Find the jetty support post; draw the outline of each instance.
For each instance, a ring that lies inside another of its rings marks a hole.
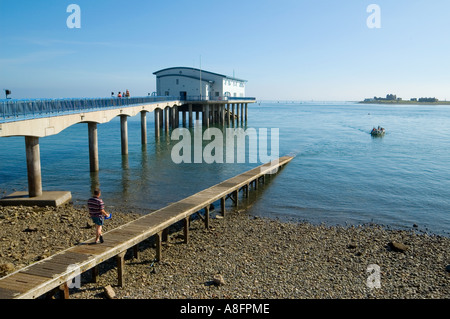
[[[161,261],[162,253],[162,231],[161,231],[156,234],[155,233],[156,243],[156,254],[155,258],[157,262]]]
[[[99,170],[98,144],[98,134],[97,123],[93,122],[89,122],[88,125],[88,130],[89,150],[90,168],[90,172],[98,172]]]
[[[189,104],[189,127],[193,127],[193,105],[191,104]]]
[[[91,281],[93,283],[97,283],[99,279],[99,266],[97,265],[95,266],[91,269],[91,272],[92,276]]]
[[[124,272],[125,264],[124,259],[126,252],[127,251],[123,251],[116,256],[117,261],[118,277],[118,285],[121,287],[123,287],[125,282],[124,279]]]
[[[181,111],[182,113],[182,126],[185,127],[186,127],[186,111],[185,110]]]
[[[135,259],[139,259],[139,244],[137,244],[133,246],[133,258]]]
[[[247,122],[248,118],[248,103],[245,103],[245,122]]]
[[[226,123],[225,122],[225,104],[224,104],[220,106],[221,112],[221,123],[223,127]]]
[[[187,244],[188,244],[189,240],[189,231],[190,217],[188,216],[183,220],[184,234],[184,243]]]
[[[220,201],[221,201],[221,212],[222,216],[225,216],[225,205],[226,197],[222,197]]]
[[[209,104],[207,104],[203,107],[205,108],[205,122],[204,124],[208,129],[210,125],[210,109]]]
[[[169,131],[170,122],[169,121],[169,114],[170,108],[167,106],[164,110],[164,120],[165,132],[168,133]]]
[[[155,129],[155,136],[156,138],[160,137],[160,111],[162,111],[158,108],[157,107],[154,111]]]
[[[29,197],[37,197],[42,195],[42,188],[41,165],[40,158],[39,137],[25,136],[26,155],[28,182]]]
[[[141,143],[142,145],[146,145],[147,143],[147,111],[141,111]]]
[[[209,205],[205,207],[205,228],[208,229],[209,229],[209,224],[210,218],[209,213],[210,209],[210,205]]]
[[[236,104],[232,103],[232,111],[231,115],[232,119],[232,125],[234,128],[235,122],[235,105]]]
[[[127,115],[120,115],[121,133],[121,145],[122,155],[128,155],[128,134],[127,119]]]

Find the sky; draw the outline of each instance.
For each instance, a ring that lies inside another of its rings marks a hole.
[[[391,93],[403,98],[435,97],[441,100],[450,100],[450,1],[446,0],[276,0],[167,0],[161,1],[139,0],[41,0],[37,1],[13,0],[0,0],[0,90],[9,89],[13,98],[105,97],[114,92],[129,90],[133,96],[144,96],[157,90],[154,71],[175,66],[194,67],[247,80],[246,95],[262,100],[291,100],[352,101]],[[75,3],[80,9],[79,21],[81,28],[69,28],[67,20],[74,12],[66,8]],[[367,11],[370,4],[377,4],[380,14],[374,21],[374,11]],[[379,28],[369,28],[368,20],[379,22]]]

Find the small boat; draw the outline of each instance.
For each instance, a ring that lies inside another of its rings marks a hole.
[[[380,137],[385,135],[385,129],[379,126],[377,127],[379,128],[376,128],[374,127],[371,132],[371,135],[374,137]]]

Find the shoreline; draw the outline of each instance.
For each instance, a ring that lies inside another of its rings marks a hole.
[[[210,230],[206,230],[202,221],[198,219],[191,222],[190,243],[183,244],[183,231],[172,226],[168,242],[164,244],[161,262],[153,263],[155,250],[152,238],[141,243],[139,259],[133,259],[131,254],[127,254],[125,265],[125,284],[123,288],[117,287],[117,273],[115,259],[106,261],[100,265],[99,283],[89,283],[90,272],[83,273],[81,289],[71,289],[70,299],[104,299],[103,286],[112,285],[118,299],[185,299],[305,299],[341,298],[348,299],[383,298],[393,299],[408,298],[450,298],[450,238],[439,235],[419,234],[413,230],[391,230],[379,225],[349,226],[336,226],[314,225],[304,222],[297,223],[250,216],[242,209],[238,212],[230,211],[224,217],[212,214]],[[58,208],[0,207],[0,277],[12,271],[11,266],[16,270],[78,243],[93,238],[94,232],[87,210],[68,205]],[[114,212],[111,220],[106,221],[104,233],[142,215],[131,212]],[[368,266],[376,264],[380,267],[381,288],[371,288],[367,287]],[[406,251],[402,252],[391,246],[392,241],[407,246]],[[214,284],[213,279],[220,274],[225,282],[222,286]]]
[[[425,106],[432,105],[430,106],[437,105],[450,105],[450,101],[427,102],[409,101],[389,101],[378,100],[374,101],[360,101],[356,103],[363,104],[383,104],[402,105],[421,105]]]

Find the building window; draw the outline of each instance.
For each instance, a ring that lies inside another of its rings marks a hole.
[[[221,92],[215,92],[215,96],[218,97],[219,97],[219,93]]]
[[[176,79],[176,85],[179,85],[179,79]]]

